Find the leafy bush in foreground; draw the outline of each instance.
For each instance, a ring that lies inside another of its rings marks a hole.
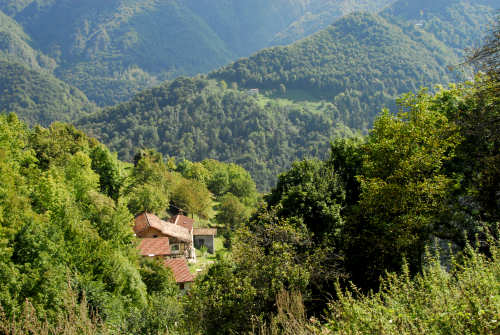
[[[302,304],[293,296],[284,295],[278,296],[277,304],[279,313],[273,318],[270,326],[261,328],[260,334],[287,334],[286,329],[293,329],[295,334],[334,334],[343,335],[366,334],[498,334],[500,330],[500,262],[499,245],[497,241],[495,246],[491,247],[491,258],[471,248],[466,249],[466,255],[461,262],[454,260],[451,269],[447,270],[440,264],[439,257],[430,257],[428,265],[421,274],[411,279],[406,265],[401,274],[390,273],[382,282],[381,289],[377,294],[360,295],[355,287],[345,291],[338,289],[338,300],[330,302],[324,324],[320,326],[314,319],[307,321],[297,304]],[[294,301],[293,305],[287,302]]]
[[[330,304],[326,327],[331,334],[497,334],[500,330],[500,258],[498,245],[492,248],[491,259],[470,249],[462,264],[454,264],[450,272],[444,269],[436,258],[432,259],[428,267],[414,279],[410,279],[407,268],[399,275],[391,274],[383,281],[380,293],[356,298],[351,292],[339,292],[339,301]]]

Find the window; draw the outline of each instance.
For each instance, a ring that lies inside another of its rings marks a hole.
[[[171,244],[170,247],[172,253],[178,253],[179,251],[179,245],[177,244]]]
[[[185,288],[184,283],[179,283],[179,287],[181,290],[185,290],[183,289]]]
[[[157,235],[153,235],[153,238],[157,238],[159,236]]]

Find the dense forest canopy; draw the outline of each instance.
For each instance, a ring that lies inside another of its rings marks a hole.
[[[222,83],[202,78],[179,78],[171,82],[139,94],[131,101],[81,119],[77,124],[89,133],[97,137],[116,151],[122,159],[131,160],[136,149],[152,147],[168,156],[197,161],[209,158],[240,164],[246,168],[257,182],[260,191],[269,189],[278,173],[291,164],[294,159],[311,156],[323,157],[327,154],[328,143],[336,137],[351,133],[350,129],[344,127],[342,118],[337,110],[330,104],[326,104],[310,106],[270,100],[257,96],[252,96],[247,92],[228,88]]]

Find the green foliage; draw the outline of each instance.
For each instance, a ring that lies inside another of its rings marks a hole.
[[[169,274],[164,268],[154,270],[159,274],[141,272],[133,239],[131,225],[132,217],[120,195],[120,178],[116,171],[122,171],[121,163],[96,141],[89,138],[72,126],[56,123],[49,129],[37,127],[31,130],[21,123],[14,114],[0,116],[0,154],[2,158],[0,165],[0,278],[0,299],[2,310],[8,320],[21,316],[23,305],[28,300],[36,314],[31,317],[48,330],[66,320],[66,314],[61,314],[67,307],[68,299],[74,299],[79,313],[86,309],[97,313],[108,326],[118,329],[126,326],[129,313],[149,307],[152,292],[161,292],[163,302],[178,294]],[[107,193],[113,189],[102,185],[115,185],[117,199],[111,199]],[[82,319],[76,322],[93,322],[85,319],[85,314],[81,314]],[[153,314],[149,320],[152,327],[155,321]],[[171,317],[162,323],[171,322]],[[68,291],[68,283],[73,289]],[[162,277],[160,281],[155,276]]]
[[[120,190],[123,185],[123,178],[121,174],[120,168],[117,162],[117,158],[112,155],[107,148],[101,145],[102,146],[97,146],[90,152],[90,157],[92,161],[92,168],[99,176],[100,191],[104,194],[116,201],[118,200]]]
[[[225,228],[231,231],[235,229],[246,222],[250,217],[250,209],[243,204],[237,197],[230,193],[228,193],[220,199],[220,203],[217,208],[218,211],[216,217],[217,222],[225,226]]]
[[[152,150],[148,151],[142,151],[136,155],[134,168],[133,168],[128,185],[125,191],[128,199],[128,205],[129,209],[132,213],[137,214],[146,211],[154,213],[163,213],[168,207],[170,200],[172,181],[172,176],[168,167],[163,160],[162,155]]]
[[[453,187],[449,195],[448,205],[449,209],[443,213],[440,224],[441,228],[440,236],[450,239],[463,247],[467,240],[472,241],[477,238],[477,234],[483,235],[483,225],[493,227],[500,220],[499,213],[498,191],[500,187],[500,154],[499,150],[500,140],[498,134],[500,106],[498,96],[499,78],[484,77],[477,77],[475,84],[458,85],[449,90],[442,91],[437,97],[437,103],[450,120],[454,121],[463,140],[456,148],[454,158],[446,167],[446,173],[452,177],[454,181]]]
[[[278,222],[268,221],[260,228],[256,225],[256,231],[251,231],[245,228],[238,232],[233,248],[234,262],[221,261],[209,268],[208,272],[197,279],[188,297],[186,313],[188,325],[203,333],[210,334],[225,334],[249,332],[255,319],[265,319],[273,309],[275,296],[283,289],[292,289],[305,292],[310,275],[310,270],[306,260],[302,257],[308,245],[308,239],[304,229],[295,228],[293,224],[284,221]],[[273,220],[271,215],[265,219]]]
[[[500,329],[498,317],[500,310],[500,299],[499,295],[500,285],[500,262],[497,245],[491,249],[493,257],[489,258],[471,249],[467,249],[467,255],[462,264],[457,263],[448,271],[441,266],[438,257],[431,258],[421,274],[411,279],[408,268],[404,268],[402,274],[390,274],[384,279],[380,293],[364,296],[348,291],[339,292],[339,300],[330,304],[326,324],[320,333],[327,334],[491,334],[496,334]]]
[[[173,295],[173,293],[177,293],[178,289],[175,283],[171,270],[165,267],[160,260],[153,258],[142,258],[140,262],[140,271],[141,277],[146,286],[149,294],[154,292]]]
[[[2,113],[9,112],[15,112],[25,121],[31,124],[37,124],[48,125],[55,120],[66,121],[74,120],[96,109],[82,92],[66,84],[49,74],[30,69],[19,63],[11,62],[7,62],[0,59],[0,73],[2,80],[0,83],[0,104]]]
[[[207,274],[199,278],[191,290],[188,299],[186,309],[187,322],[186,327],[191,333],[201,332],[205,334],[224,334],[239,333],[249,330],[248,323],[249,316],[255,313],[257,307],[254,301],[256,298],[257,293],[250,283],[250,277],[243,277],[237,273],[237,270],[232,263],[220,262],[213,266],[208,270]]]
[[[448,120],[442,112],[432,108],[434,97],[422,92],[415,96],[409,93],[400,100],[402,112],[395,116],[385,112],[377,119],[364,147],[363,166],[362,175],[358,177],[361,185],[361,192],[359,204],[359,215],[354,218],[351,228],[356,231],[350,233],[353,263],[350,268],[357,280],[375,283],[385,271],[396,271],[401,267],[402,257],[406,256],[409,261],[410,269],[414,272],[421,269],[421,258],[426,244],[439,216],[444,209],[445,200],[451,181],[442,170],[444,164],[452,159],[456,146],[461,141],[456,126]],[[357,274],[360,264],[371,264],[370,276],[363,270]],[[361,253],[368,258],[355,259]]]
[[[359,182],[356,177],[361,174],[363,154],[363,150],[362,146],[363,140],[359,138],[349,138],[347,139],[336,139],[331,145],[329,158],[327,164],[330,168],[334,170],[343,186],[346,194],[345,199],[347,207],[355,205],[359,199],[359,196],[361,191]]]
[[[131,102],[108,109],[92,116],[81,119],[78,124],[89,133],[97,137],[118,152],[120,158],[131,161],[137,148],[146,147],[154,148],[165,155],[193,161],[201,161],[209,157],[224,162],[233,162],[245,168],[257,182],[259,191],[269,189],[276,175],[295,159],[313,155],[322,158],[327,153],[329,140],[344,133],[351,133],[339,122],[335,107],[327,104],[321,113],[301,104],[289,104],[272,101],[262,106],[260,101],[244,92],[223,89],[214,81],[201,78],[179,78],[172,82],[139,94]],[[254,186],[247,173],[233,165],[222,168],[208,160],[200,164],[210,172],[208,176],[199,164],[180,164],[178,170],[189,178],[193,177],[205,183],[217,197],[228,191],[250,204],[253,200]]]
[[[238,87],[257,88],[273,93],[282,91],[281,84],[286,87],[288,98],[297,99],[305,95],[307,99],[331,101],[342,114],[342,121],[352,128],[368,129],[381,107],[387,107],[395,111],[394,98],[405,92],[418,90],[422,86],[430,87],[463,76],[459,73],[449,73],[445,66],[459,64],[463,49],[479,39],[486,30],[488,20],[493,18],[493,9],[466,1],[449,2],[429,5],[439,7],[434,11],[427,11],[428,5],[417,2],[408,5],[408,1],[401,1],[379,14],[357,13],[348,15],[336,21],[329,27],[290,46],[265,49],[247,58],[243,58],[210,74],[211,78],[238,83]],[[408,12],[419,13],[418,7],[427,14],[423,17],[404,18],[402,7],[414,7]],[[427,19],[424,29],[415,24]],[[460,41],[466,36],[467,45]]]
[[[188,214],[195,214],[203,218],[208,218],[208,211],[212,204],[212,196],[204,184],[196,180],[182,179],[175,186],[172,192],[172,202],[179,208],[184,210]]]
[[[309,230],[318,236],[320,240],[325,234],[329,234],[332,239],[339,234],[343,224],[340,214],[340,210],[345,200],[345,191],[340,183],[334,170],[329,166],[318,160],[307,160],[299,162],[295,162],[290,170],[280,176],[276,186],[267,198],[268,206],[275,206],[280,204],[279,215],[285,217],[298,217],[302,219]]]

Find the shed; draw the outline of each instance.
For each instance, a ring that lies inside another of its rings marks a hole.
[[[215,253],[215,245],[214,240],[217,233],[217,229],[215,228],[194,228],[193,231],[193,237],[195,248],[196,248],[200,249],[201,247],[206,246],[208,250],[208,252],[213,253],[211,254]]]

